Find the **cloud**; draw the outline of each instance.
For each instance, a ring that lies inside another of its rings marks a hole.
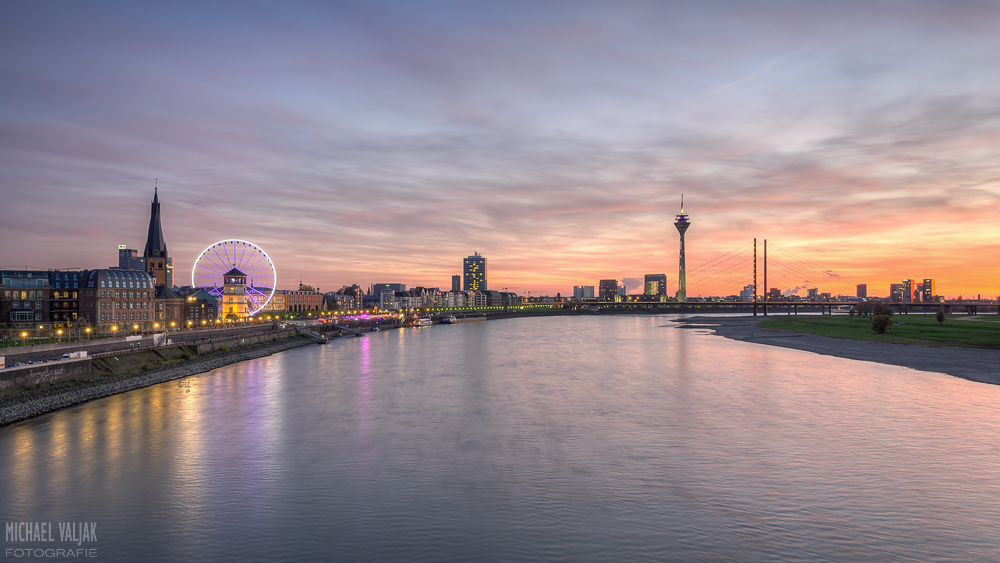
[[[793,288],[806,276],[845,294],[858,282],[880,287],[902,277],[935,276],[944,292],[996,292],[997,269],[974,258],[992,252],[1000,232],[990,211],[1000,205],[1000,103],[996,73],[1000,41],[985,22],[996,21],[997,10],[984,4],[902,10],[856,3],[851,10],[786,4],[768,10],[732,5],[634,3],[614,8],[588,3],[570,13],[546,4],[480,11],[454,5],[258,8],[233,13],[231,7],[70,6],[56,15],[19,5],[0,26],[0,184],[3,188],[0,233],[2,262],[97,267],[114,263],[118,241],[141,247],[153,178],[160,178],[167,241],[180,271],[215,239],[243,237],[267,249],[288,281],[301,277],[321,287],[395,279],[428,286],[445,285],[473,249],[488,256],[492,283],[554,293],[626,272],[676,272],[678,239],[672,224],[682,191],[693,223],[687,235],[689,271],[758,237],[771,243],[771,280]],[[689,292],[733,293],[750,281],[750,256],[689,278]],[[813,263],[799,264],[779,247]]]

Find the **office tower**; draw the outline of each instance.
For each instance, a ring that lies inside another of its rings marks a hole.
[[[406,284],[400,283],[377,283],[372,286],[371,294],[376,296],[381,295],[381,291],[387,290],[395,292],[401,292],[406,291]]]
[[[464,274],[463,287],[463,291],[483,291],[487,290],[487,259],[475,251],[475,254],[463,259],[463,270]]]
[[[461,275],[452,275],[452,282],[451,291],[456,292],[461,291]]]
[[[594,286],[574,286],[573,291],[574,298],[583,299],[594,298],[595,294],[594,290]]]
[[[862,298],[867,298],[867,284],[858,284],[857,287],[857,297]]]
[[[682,193],[680,213],[676,216],[674,224],[680,235],[679,272],[677,298],[678,302],[686,302],[686,282],[685,259],[685,233],[691,224],[688,215],[684,214],[683,194]]]
[[[907,303],[913,303],[913,294],[914,288],[911,280],[907,279],[902,280],[903,291],[902,298],[902,302]]]
[[[144,258],[140,256],[136,249],[130,249],[124,244],[120,244],[118,247],[118,268],[125,270],[145,270],[144,263],[145,265]]]
[[[924,279],[922,285],[923,293],[923,297],[922,301],[927,302],[932,302],[936,293],[936,285],[934,279]]]
[[[904,284],[890,284],[890,300],[893,302],[903,302],[904,296]]]
[[[603,279],[599,281],[599,297],[600,301],[614,301],[618,291],[618,279]]]
[[[644,277],[644,293],[648,295],[653,295],[662,296],[666,295],[667,289],[667,278],[666,274],[646,274]]]

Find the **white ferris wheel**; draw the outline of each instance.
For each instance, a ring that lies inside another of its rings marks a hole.
[[[252,243],[241,240],[224,240],[213,244],[206,248],[195,263],[192,273],[192,286],[202,288],[218,298],[222,296],[224,285],[224,275],[234,268],[246,275],[246,291],[249,314],[254,315],[263,309],[273,296],[276,283],[276,272],[270,259],[264,251]]]

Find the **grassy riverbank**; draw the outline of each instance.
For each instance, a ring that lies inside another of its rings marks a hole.
[[[1000,317],[994,315],[977,317],[949,316],[940,326],[933,315],[893,315],[893,327],[884,334],[877,334],[871,328],[872,322],[870,318],[853,318],[846,316],[821,316],[807,315],[779,317],[758,323],[761,328],[776,329],[847,339],[922,345],[1000,349]]]

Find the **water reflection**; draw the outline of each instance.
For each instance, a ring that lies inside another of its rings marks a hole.
[[[0,503],[8,520],[98,520],[103,531],[101,560],[413,560],[701,561],[990,560],[1000,558],[1000,540],[991,528],[1000,517],[1000,389],[949,377],[737,342],[666,326],[662,318],[622,316],[515,320],[392,331],[310,347],[94,402],[0,429]]]

